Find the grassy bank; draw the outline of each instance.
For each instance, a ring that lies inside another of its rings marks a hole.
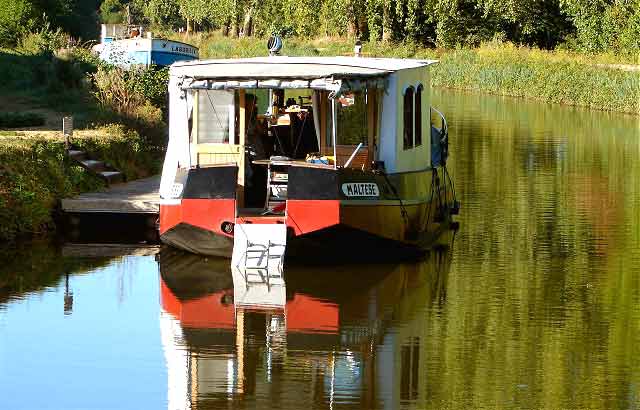
[[[437,59],[441,61],[433,70],[433,86],[466,90],[533,99],[554,103],[589,107],[595,109],[629,113],[640,115],[640,71],[630,71],[628,64],[639,63],[626,57],[612,54],[589,55],[565,51],[546,51],[503,43],[487,43],[477,48],[445,49],[429,49],[409,43],[396,44],[372,42],[363,44],[364,55],[374,57],[388,57]],[[200,33],[187,37],[174,35],[174,38],[192,43],[200,48],[201,58],[224,58],[262,56],[266,55],[266,39],[250,38],[233,39],[214,33],[204,34]],[[353,41],[341,38],[324,38],[312,40],[291,38],[285,40],[283,54],[293,56],[317,56],[352,55]]]
[[[609,58],[599,58],[560,52],[551,52],[505,45],[487,45],[477,49],[466,49],[454,50],[443,54],[440,59],[440,64],[435,68],[432,82],[433,86],[469,90],[494,94],[528,98],[548,102],[588,107],[595,109],[636,114],[640,114],[640,71],[633,71],[614,65]]]
[[[22,133],[14,134],[5,132],[0,138],[0,241],[10,241],[18,237],[35,235],[55,228],[53,221],[53,213],[60,199],[82,192],[100,190],[105,186],[100,179],[89,174],[66,157],[62,139],[59,135],[27,134]],[[161,152],[148,146],[140,135],[134,131],[126,131],[121,127],[113,126],[90,132],[80,132],[74,139],[74,143],[104,160],[111,163],[124,172],[129,180],[144,177],[158,172],[160,168]]]

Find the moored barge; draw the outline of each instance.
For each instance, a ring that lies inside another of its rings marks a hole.
[[[350,57],[271,57],[257,58],[180,62],[170,67],[170,135],[160,189],[160,234],[163,242],[194,253],[231,257],[235,247],[246,256],[248,248],[257,247],[281,258],[286,248],[287,255],[354,255],[369,257],[390,254],[416,254],[433,245],[441,234],[452,226],[452,216],[458,212],[459,207],[446,165],[448,154],[448,132],[445,117],[430,105],[430,67],[436,61]]]

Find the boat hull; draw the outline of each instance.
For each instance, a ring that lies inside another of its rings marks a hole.
[[[98,53],[100,58],[106,62],[125,67],[129,67],[133,65],[155,66],[168,66],[178,61],[190,61],[198,58],[198,49],[188,44],[170,40],[160,39],[138,38],[129,38],[102,43],[95,49]]]
[[[167,244],[194,253],[230,257],[233,250],[233,227],[237,224],[285,224],[287,228],[287,258],[304,258],[322,255],[322,259],[392,259],[418,256],[438,242],[438,238],[450,228],[453,192],[446,189],[437,170],[388,175],[360,171],[291,167],[289,172],[288,193],[285,212],[277,215],[245,214],[237,211],[236,188],[237,166],[219,166],[189,170],[188,175],[181,180],[184,187],[182,197],[161,204],[160,227],[161,240]]]

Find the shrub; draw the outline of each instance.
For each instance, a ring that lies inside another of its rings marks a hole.
[[[20,39],[18,49],[25,54],[37,55],[42,54],[52,56],[54,52],[64,47],[68,44],[68,36],[63,33],[61,29],[51,30],[47,24],[40,30],[36,32],[31,32],[26,34]]]
[[[45,124],[45,117],[40,114],[31,112],[9,112],[1,113],[0,111],[0,128],[14,128],[25,127],[40,126]]]
[[[23,33],[33,25],[31,18],[33,13],[33,8],[30,0],[0,0],[0,46],[9,47],[15,46]]]

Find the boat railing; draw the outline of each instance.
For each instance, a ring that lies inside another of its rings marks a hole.
[[[434,113],[439,117],[440,121],[440,125],[439,131],[441,131],[442,137],[443,138],[448,138],[448,127],[445,116],[440,111],[433,107],[430,107],[430,118],[431,126],[435,126],[434,122],[433,121],[433,113]]]
[[[355,157],[362,147],[364,143],[360,142],[351,155],[345,164],[344,163],[344,168],[348,168]]]
[[[430,107],[430,124],[431,146],[431,162],[433,167],[445,166],[448,155],[448,126],[445,117],[440,111],[433,107]],[[437,127],[433,120],[434,112],[438,118],[439,116],[440,124],[440,128]]]

